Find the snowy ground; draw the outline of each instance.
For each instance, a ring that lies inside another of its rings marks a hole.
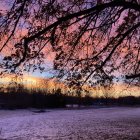
[[[14,110],[12,111],[0,110],[0,140],[140,140],[140,108],[136,108],[122,107],[119,108],[115,107],[110,108],[91,109],[73,110],[62,110],[64,109],[56,110],[45,110],[47,111],[42,113],[36,112],[32,109],[24,110]]]

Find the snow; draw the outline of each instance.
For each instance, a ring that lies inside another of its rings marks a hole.
[[[84,109],[76,109],[70,110],[72,109],[44,110],[47,112],[38,111],[34,109],[20,110],[0,110],[0,140],[5,140],[3,139],[10,140],[140,140],[140,107],[110,107],[112,108]]]

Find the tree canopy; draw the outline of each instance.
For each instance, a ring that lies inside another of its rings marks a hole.
[[[8,7],[0,11],[0,40],[1,44],[0,49],[1,56],[3,59],[0,66],[2,71],[15,72],[40,69],[41,71],[45,70],[42,66],[44,59],[47,55],[44,50],[50,48],[55,53],[54,66],[55,70],[59,71],[58,77],[62,78],[63,77],[73,85],[76,84],[77,86],[82,85],[86,82],[93,84],[95,82],[102,82],[104,83],[112,80],[114,76],[123,75],[128,79],[135,78],[140,79],[140,0],[11,0],[13,1],[6,0]]]

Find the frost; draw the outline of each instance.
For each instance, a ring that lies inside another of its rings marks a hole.
[[[20,110],[0,110],[0,140],[4,139],[9,140],[71,140],[119,140],[123,140],[127,139],[132,140],[140,140],[140,108],[120,107],[113,107],[111,108],[85,109],[80,109],[68,110],[62,109],[56,110],[52,110],[38,111],[34,109]]]

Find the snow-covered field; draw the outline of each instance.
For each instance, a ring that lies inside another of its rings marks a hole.
[[[140,140],[140,108],[128,107],[114,107],[110,108],[89,109],[73,110],[66,110],[62,109],[58,110],[46,110],[46,112],[39,113],[34,111],[34,109],[20,110],[0,110],[0,140],[57,140]]]

